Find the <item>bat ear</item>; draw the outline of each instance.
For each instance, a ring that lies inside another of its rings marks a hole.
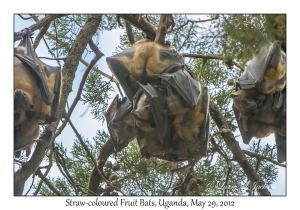
[[[230,94],[230,98],[234,99],[235,98],[239,95],[235,93],[231,93],[233,94]]]

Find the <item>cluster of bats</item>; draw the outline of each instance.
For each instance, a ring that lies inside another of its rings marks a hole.
[[[40,131],[39,125],[53,122],[57,120],[58,116],[58,105],[60,96],[61,80],[61,72],[60,67],[56,67],[50,66],[42,62],[37,56],[32,47],[30,39],[30,34],[27,30],[27,34],[23,38],[19,45],[14,50],[14,157],[19,158],[22,150],[26,150],[26,156],[29,156],[31,152],[31,147],[34,139],[38,139]]]
[[[107,58],[107,63],[110,69],[120,83],[126,95],[121,101],[117,95],[106,112],[106,118],[112,141],[116,151],[119,151],[127,145],[132,140],[137,139],[141,152],[142,156],[148,158],[152,156],[171,161],[184,160],[191,158],[206,156],[208,144],[209,126],[210,119],[209,114],[209,95],[207,87],[201,86],[200,82],[195,79],[188,67],[184,65],[183,58],[167,44],[159,44],[146,39],[137,42],[130,48],[125,50],[118,54]]]
[[[201,85],[194,75],[184,63],[183,57],[170,47],[168,43],[161,44],[144,39],[137,42],[131,47],[113,56],[107,58],[107,63],[110,69],[119,82],[126,96],[122,99],[117,95],[110,105],[105,115],[109,131],[115,150],[119,151],[128,145],[130,141],[137,139],[142,156],[148,158],[152,156],[171,161],[187,160],[192,158],[203,157],[207,155],[209,139],[209,126],[210,122],[209,107],[210,98],[208,88]],[[277,146],[277,157],[279,162],[284,162],[286,158],[286,55],[280,48],[280,42],[276,41],[262,46],[259,53],[251,60],[247,62],[244,73],[239,77],[236,86],[236,91],[229,96],[233,99],[233,108],[244,143],[248,144],[253,137],[263,138],[274,132]],[[14,151],[15,157],[19,158],[21,150],[26,150],[26,156],[30,154],[32,141],[39,137],[39,125],[55,121],[58,117],[58,107],[61,84],[61,72],[60,67],[52,67],[40,61],[33,49],[28,32],[14,52]]]
[[[119,81],[127,97],[120,99],[117,95],[106,112],[108,127],[115,150],[119,151],[131,141],[137,139],[143,157],[149,157],[153,156],[172,161],[185,160],[192,158],[206,156],[209,138],[209,124],[210,120],[209,111],[209,93],[207,87],[203,87],[184,64],[182,57],[166,44],[159,44],[146,39],[136,43],[130,48],[125,50],[118,54],[107,58],[107,63],[110,69]],[[264,138],[274,132],[277,146],[277,160],[283,163],[286,159],[286,74],[286,57],[280,46],[280,42],[275,42],[261,45],[259,53],[251,60],[247,62],[244,73],[238,79],[235,92],[230,95],[233,100],[233,108],[244,143],[248,144],[252,138]]]

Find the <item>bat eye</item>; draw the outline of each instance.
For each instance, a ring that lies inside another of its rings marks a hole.
[[[144,106],[144,110],[147,111],[150,109],[146,106],[145,108]]]

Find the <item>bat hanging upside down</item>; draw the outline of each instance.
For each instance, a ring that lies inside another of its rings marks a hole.
[[[37,56],[33,49],[30,41],[29,32],[28,32],[14,52],[14,138],[15,148],[18,149],[22,148],[26,145],[30,144],[31,141],[39,136],[39,124],[50,123],[57,120],[58,116],[58,107],[60,95],[61,79],[61,74],[60,67],[56,67],[50,66],[42,62]],[[18,151],[17,157],[20,153]]]

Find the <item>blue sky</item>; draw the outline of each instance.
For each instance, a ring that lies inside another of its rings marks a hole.
[[[80,117],[85,111],[88,105],[82,105],[82,102],[79,102],[72,115],[71,119],[75,126],[78,130],[85,138],[92,139],[93,136],[95,136],[97,130],[106,128],[102,126],[102,122],[99,122],[93,118],[89,111],[82,117]],[[119,37],[124,31],[119,29],[108,32],[106,31],[100,35],[98,48],[105,54],[98,62],[97,65],[99,69],[109,74],[111,74],[105,60],[105,58],[112,55],[116,48],[119,44]],[[272,195],[285,195],[285,182],[286,177],[285,168],[279,167],[279,173],[278,180],[271,186],[276,187],[271,191]],[[66,126],[66,127],[60,136],[55,140],[58,142],[63,142],[64,147],[72,147],[73,141],[76,137],[70,126]],[[69,104],[71,104],[77,92],[77,89],[81,79],[83,73],[86,68],[83,64],[80,63],[75,78],[73,85],[73,91],[68,98]],[[19,31],[24,28],[29,26],[35,22],[24,21],[20,17],[16,16],[15,20],[14,31]],[[36,51],[38,56],[49,57],[48,52],[42,40],[39,46]],[[268,143],[272,145],[274,144],[274,139],[273,135],[269,137],[262,140],[261,145]],[[53,167],[53,168],[49,174],[49,176],[56,176],[60,173],[57,168]],[[247,149],[247,145],[243,144],[241,139],[239,136],[237,139],[240,143],[241,149]],[[27,182],[25,187],[24,192],[26,192],[31,183],[31,177]],[[55,61],[44,60],[42,61],[51,65],[57,65]],[[86,61],[90,61],[92,59],[93,55],[86,58]],[[114,93],[112,93],[111,97],[114,97]],[[36,30],[35,35],[39,32]],[[103,125],[106,126],[105,122]]]

